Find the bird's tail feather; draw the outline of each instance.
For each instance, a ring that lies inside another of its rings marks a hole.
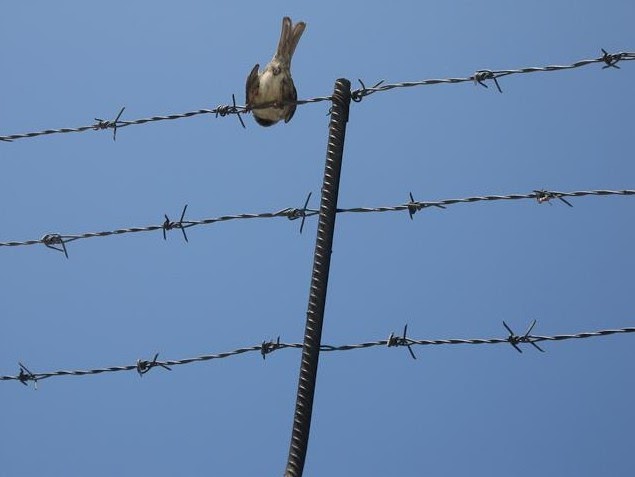
[[[290,64],[297,45],[305,29],[306,25],[304,22],[299,22],[294,25],[289,17],[283,17],[282,24],[281,34],[275,57],[280,61],[283,61]]]

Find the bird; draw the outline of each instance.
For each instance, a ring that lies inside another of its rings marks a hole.
[[[263,71],[259,70],[260,65],[256,64],[251,71],[246,82],[246,102],[247,108],[252,110],[255,119],[258,124],[265,127],[271,126],[284,119],[285,124],[289,122],[294,115],[296,108],[297,93],[290,70],[292,58],[299,41],[306,27],[306,23],[301,21],[294,25],[289,17],[282,18],[282,25],[280,37],[276,52]],[[263,105],[271,105],[261,109],[257,108]]]

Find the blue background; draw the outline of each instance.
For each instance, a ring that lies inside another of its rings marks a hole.
[[[633,1],[437,2],[392,2],[384,4],[325,2],[310,6],[272,0],[265,2],[5,2],[0,19],[0,135],[92,124],[95,117],[110,119],[125,105],[124,120],[229,104],[233,92],[243,104],[244,81],[253,64],[271,59],[283,14],[309,23],[292,66],[300,98],[329,95],[338,76],[367,83],[470,76],[477,70],[561,64],[635,48]],[[632,335],[544,344],[544,355],[527,346],[521,355],[509,345],[417,347],[415,362],[402,347],[322,354],[305,475],[615,475],[632,475],[634,400]],[[413,339],[506,337],[503,319],[519,334],[536,318],[534,333],[547,335],[634,326],[633,197],[572,198],[573,208],[529,201],[481,203],[420,211],[411,222],[406,212],[338,215],[323,337],[324,344],[347,344],[384,339],[407,323]],[[0,375],[16,375],[19,360],[34,372],[133,364],[139,359],[178,359],[254,345],[279,335],[284,342],[302,341],[317,219],[309,219],[301,236],[298,223],[283,218],[222,223],[188,229],[189,244],[174,230],[165,242],[160,231],[68,243],[70,259],[41,245],[0,249]],[[410,190],[420,200],[551,190],[635,189],[632,152],[635,64],[623,62],[620,70],[595,65],[571,71],[510,76],[500,81],[505,94],[468,83],[403,89],[374,95],[351,107],[342,174],[339,207],[396,205],[407,202]],[[37,239],[48,233],[77,233],[162,223],[164,212],[176,220],[186,203],[190,219],[300,207],[311,190],[317,207],[326,151],[328,102],[299,107],[292,122],[262,129],[247,115],[245,131],[234,116],[216,119],[212,115],[122,128],[113,142],[111,130],[51,136],[0,144],[0,241]],[[44,379],[35,391],[15,381],[0,382],[0,476],[282,475],[287,458],[300,359],[299,350],[280,350],[263,361],[258,353],[151,372],[141,378],[134,372]]]

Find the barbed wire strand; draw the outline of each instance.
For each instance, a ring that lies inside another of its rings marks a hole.
[[[519,353],[523,353],[519,345],[528,344],[535,347],[540,351],[544,351],[536,344],[545,341],[560,341],[591,338],[618,334],[635,333],[635,327],[628,327],[570,334],[547,336],[529,334],[536,323],[534,319],[524,335],[516,335],[505,322],[502,322],[509,334],[506,338],[443,339],[414,339],[407,336],[407,324],[401,336],[391,333],[387,339],[343,345],[334,345],[324,344],[320,345],[320,352],[336,352],[357,350],[375,347],[407,347],[411,357],[416,359],[412,346],[478,345],[511,344]],[[283,349],[302,349],[303,343],[283,343],[278,336],[277,340],[264,341],[259,345],[239,348],[231,351],[213,354],[208,354],[190,358],[160,361],[157,352],[152,360],[139,360],[134,364],[119,366],[114,366],[83,370],[62,370],[47,372],[32,372],[23,364],[19,362],[19,375],[0,375],[0,381],[18,381],[26,385],[31,381],[35,383],[48,378],[66,376],[85,376],[124,371],[136,371],[142,376],[155,367],[160,367],[170,371],[172,367],[194,363],[227,358],[247,353],[259,353],[264,358],[272,352]]]
[[[498,79],[510,75],[543,72],[552,72],[573,69],[593,64],[604,63],[603,69],[613,68],[619,69],[619,62],[635,60],[635,52],[627,52],[609,53],[602,48],[602,56],[596,58],[577,61],[568,65],[551,65],[540,67],[528,67],[515,69],[499,70],[480,69],[471,76],[439,79],[426,79],[426,80],[385,84],[383,80],[371,87],[367,88],[362,80],[359,80],[361,87],[352,91],[351,95],[354,102],[360,102],[364,98],[374,93],[383,92],[398,88],[406,88],[439,84],[455,84],[469,82],[488,88],[486,81],[493,80],[498,90],[502,92]],[[90,125],[72,128],[48,129],[41,131],[0,136],[0,141],[10,142],[19,139],[32,138],[47,135],[112,129],[114,141],[118,129],[134,125],[139,125],[161,121],[182,119],[202,115],[212,114],[216,117],[224,117],[230,115],[237,115],[242,127],[246,127],[240,114],[247,114],[251,109],[246,106],[236,104],[235,96],[232,94],[232,103],[227,105],[221,105],[211,109],[200,109],[188,112],[165,115],[160,115],[134,120],[124,120],[120,119],[125,107],[121,108],[115,120],[107,120],[96,118],[94,123]],[[332,100],[332,96],[320,96],[296,101],[296,105],[302,105]],[[259,106],[259,109],[284,105],[271,103]]]
[[[167,239],[167,230],[181,229],[185,242],[189,241],[184,230],[191,227],[235,220],[254,219],[267,219],[285,217],[291,220],[302,219],[300,230],[302,231],[305,219],[318,214],[318,210],[307,208],[311,193],[302,208],[286,208],[273,212],[235,214],[197,220],[185,220],[186,204],[178,221],[173,221],[165,214],[165,221],[160,225],[122,228],[109,231],[91,232],[76,234],[69,234],[49,233],[38,239],[15,241],[0,242],[0,247],[12,247],[42,244],[49,248],[62,252],[68,259],[68,252],[66,244],[75,240],[145,232],[162,231],[164,239]],[[371,213],[408,211],[411,219],[417,211],[432,207],[445,209],[447,206],[485,201],[518,200],[532,199],[540,203],[548,203],[556,198],[572,208],[572,204],[564,197],[603,196],[610,196],[614,195],[627,196],[635,195],[635,189],[617,190],[609,190],[601,189],[597,190],[563,192],[557,191],[535,190],[531,193],[525,194],[494,195],[478,196],[454,199],[446,199],[438,201],[415,201],[410,193],[410,202],[393,206],[371,207],[338,208],[336,213]]]

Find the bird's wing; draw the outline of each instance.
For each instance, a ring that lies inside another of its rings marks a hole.
[[[247,79],[246,84],[246,105],[249,106],[253,103],[254,97],[258,94],[259,84],[258,76],[259,64],[256,64],[251,71]]]
[[[294,101],[297,101],[297,91],[292,80],[290,78],[288,81],[284,80],[282,84],[283,92],[283,98]],[[296,110],[296,103],[289,106],[287,114],[285,118],[285,123],[288,123],[292,118]]]

